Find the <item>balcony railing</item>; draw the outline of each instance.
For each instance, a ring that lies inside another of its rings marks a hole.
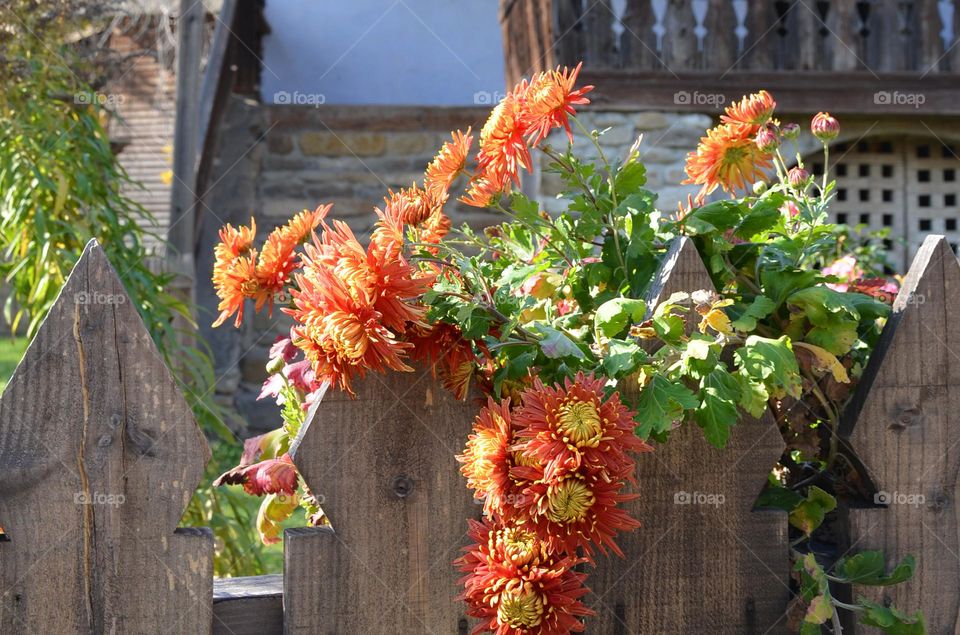
[[[921,79],[930,91],[952,90],[954,97],[945,97],[940,112],[955,112],[957,74],[960,70],[960,48],[957,44],[960,21],[955,0],[891,1],[735,0],[501,0],[501,17],[505,36],[508,74],[514,79],[544,67],[584,63],[586,74],[659,81],[659,85],[722,80],[726,86],[762,78],[780,83],[825,88],[868,88],[872,91],[893,86],[914,87]]]

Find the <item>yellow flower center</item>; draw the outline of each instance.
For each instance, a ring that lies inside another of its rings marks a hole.
[[[501,596],[498,611],[498,620],[501,625],[506,625],[516,629],[536,627],[541,621],[544,610],[543,601],[541,597],[530,589],[526,589],[513,592],[504,592]]]
[[[575,401],[561,406],[558,421],[558,428],[567,443],[571,443],[577,447],[594,447],[598,444],[603,432],[600,415],[592,402]]]
[[[333,349],[340,357],[353,363],[357,362],[365,355],[369,342],[365,328],[354,315],[340,311],[335,311],[325,318],[326,334]]]
[[[523,566],[529,563],[533,559],[536,554],[537,539],[534,533],[515,527],[509,527],[498,532],[498,542],[502,545],[504,553],[511,563],[517,566]]]
[[[567,479],[550,490],[548,494],[548,508],[546,514],[550,521],[564,524],[582,520],[595,501],[595,497],[590,489],[581,479]]]

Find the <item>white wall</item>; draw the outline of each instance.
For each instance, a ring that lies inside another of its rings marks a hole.
[[[497,0],[267,0],[265,10],[271,33],[265,37],[262,76],[262,99],[268,103],[463,105],[487,102],[504,91],[503,54]]]

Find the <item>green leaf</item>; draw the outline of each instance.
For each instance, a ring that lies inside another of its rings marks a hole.
[[[770,299],[759,294],[740,316],[732,322],[733,329],[743,332],[752,332],[756,327],[757,321],[764,318],[770,314],[776,307],[775,303]]]
[[[830,620],[833,616],[834,608],[829,598],[822,595],[817,595],[810,603],[804,618],[804,623],[813,624],[823,624]]]
[[[718,368],[703,378],[700,391],[701,405],[694,413],[694,417],[697,423],[704,431],[705,437],[710,444],[718,448],[724,448],[729,438],[731,428],[738,422],[738,413],[736,405],[740,398],[740,389],[735,378],[725,368]]]
[[[926,635],[926,629],[923,615],[919,611],[913,615],[908,615],[898,610],[894,607],[887,607],[871,601],[861,596],[858,600],[858,605],[865,609],[860,618],[860,624],[876,627],[891,635]]]
[[[632,321],[640,321],[645,317],[646,305],[643,300],[619,297],[612,299],[602,304],[596,311],[594,321],[594,329],[608,337],[612,337],[620,333]]]
[[[799,503],[789,515],[790,524],[809,535],[823,523],[826,513],[836,508],[836,499],[827,492],[816,486],[811,486],[806,499]]]
[[[805,500],[803,496],[796,492],[787,488],[780,486],[768,486],[762,491],[755,504],[755,508],[774,508],[789,512],[793,511],[798,505]]]
[[[846,582],[870,586],[887,586],[900,583],[911,578],[915,570],[916,562],[912,555],[908,555],[887,575],[885,559],[881,551],[866,551],[842,559],[835,565],[836,577],[841,578]]]
[[[541,350],[545,356],[552,359],[556,359],[566,357],[574,357],[578,359],[584,359],[585,355],[578,345],[565,333],[562,331],[543,324],[537,324],[535,327],[536,332],[541,336],[540,346]]]
[[[673,382],[661,375],[655,373],[640,393],[636,405],[637,419],[639,423],[636,432],[641,438],[648,439],[652,435],[660,435],[669,431],[674,423],[683,418],[685,410],[697,409],[700,403],[694,392],[682,384]]]
[[[789,395],[797,397],[801,394],[801,383],[798,365],[787,336],[783,336],[778,339],[772,339],[751,335],[747,339],[742,347],[735,353],[740,373],[752,383],[762,384],[769,396]]]
[[[770,229],[778,223],[781,217],[780,207],[785,199],[781,196],[772,196],[756,203],[751,207],[749,213],[739,222],[734,230],[734,236],[747,240],[760,233]]]
[[[614,188],[618,195],[618,199],[642,187],[646,182],[646,169],[643,163],[636,161],[625,163],[617,172],[614,181]]]
[[[607,376],[614,378],[618,378],[629,374],[636,370],[646,357],[644,350],[634,341],[614,339],[609,342],[607,355],[605,355],[602,362],[604,371]]]

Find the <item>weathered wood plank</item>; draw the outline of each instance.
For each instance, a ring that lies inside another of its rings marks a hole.
[[[219,579],[214,581],[213,590],[213,635],[281,635],[283,631],[283,575],[263,575],[250,577]]]
[[[466,542],[467,518],[479,518],[481,507],[475,504],[459,473],[455,456],[461,452],[477,410],[475,402],[458,402],[422,369],[413,374],[374,375],[357,384],[357,400],[333,392],[309,412],[309,427],[293,452],[296,464],[332,522],[332,529],[287,530],[285,534],[285,627],[287,633],[460,633],[469,627],[463,604],[457,601],[459,575],[452,563]]]
[[[207,529],[175,529],[209,458],[208,446],[135,308],[99,245],[91,240],[0,399],[0,522],[10,539],[0,545],[0,633],[154,633],[160,624],[168,633],[209,633],[211,624],[212,536]]]
[[[744,418],[734,427],[727,447],[721,451],[708,444],[698,426],[686,425],[672,433],[669,442],[638,458],[637,476],[641,497],[625,506],[644,526],[617,539],[627,558],[600,557],[588,583],[593,592],[585,600],[599,614],[587,626],[591,633],[726,634],[786,632],[785,615],[789,594],[788,579],[787,521],[780,513],[751,510],[769,472],[782,453],[784,444],[772,417],[768,413],[759,420]],[[714,290],[713,284],[693,243],[684,237],[672,247],[649,298],[652,303],[664,300],[676,291]]]
[[[903,611],[923,610],[929,633],[960,632],[960,523],[960,508],[956,506],[960,468],[960,427],[955,419],[960,409],[960,318],[954,309],[960,291],[960,265],[944,236],[928,236],[917,254],[894,305],[893,312],[845,416],[842,430],[879,492],[875,501],[887,507],[878,509],[849,509],[850,542],[854,551],[882,549],[891,563],[913,553],[919,563],[914,579],[901,585],[877,589],[856,587],[854,591],[881,602],[891,601]]]

